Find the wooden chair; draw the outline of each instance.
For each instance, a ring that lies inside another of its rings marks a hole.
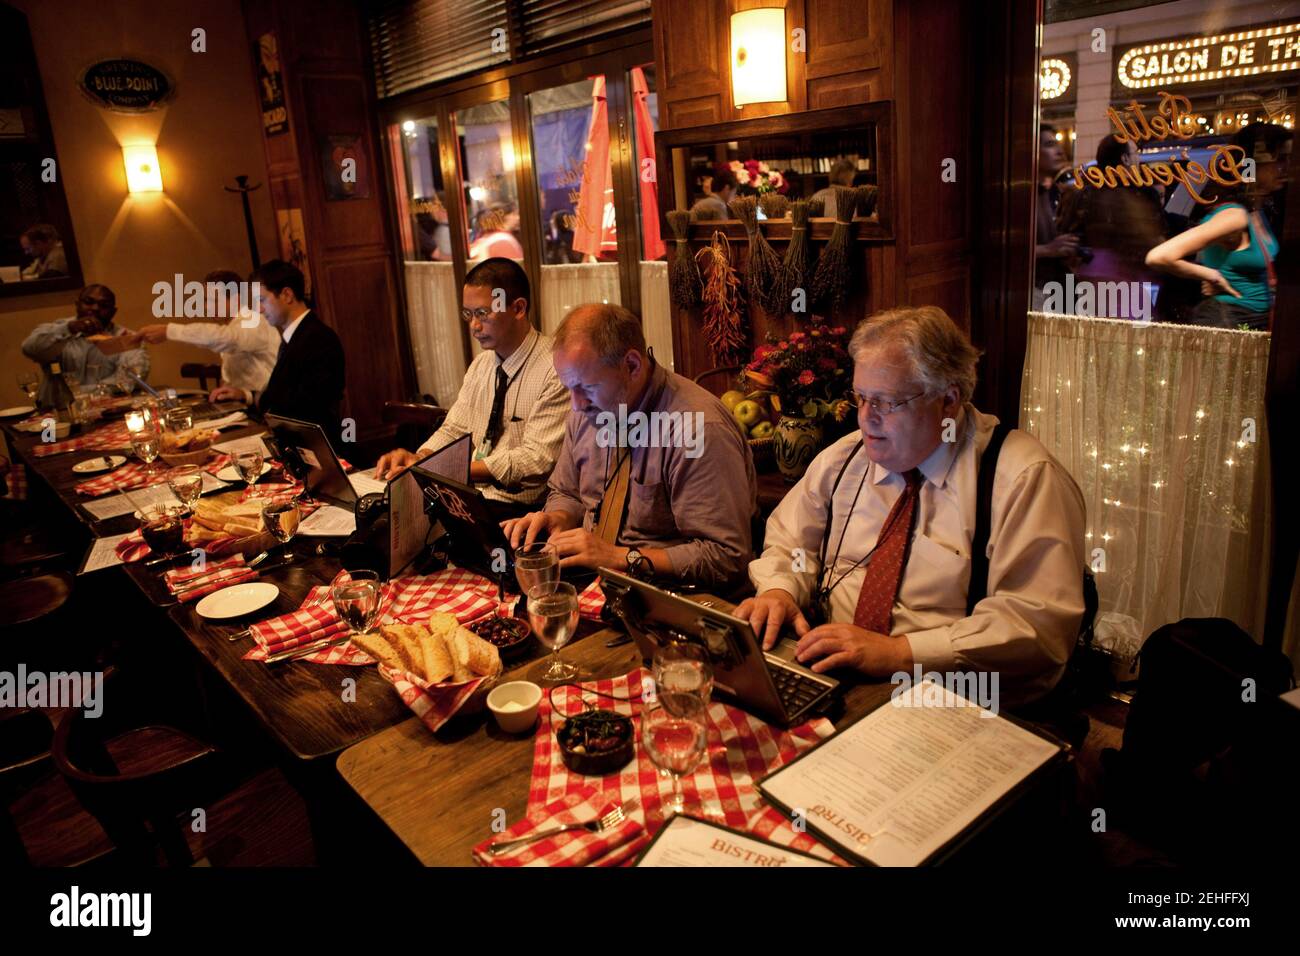
[[[29,865],[28,854],[9,809],[10,804],[42,778],[54,771],[49,760],[52,730],[48,717],[39,709],[0,707],[0,866]]]
[[[175,728],[155,725],[134,727],[130,694],[115,693],[110,687],[117,673],[112,667],[105,672],[103,712],[95,719],[88,718],[81,708],[68,712],[55,733],[51,749],[53,763],[83,807],[94,816],[114,845],[121,862],[145,866],[158,866],[160,850],[169,866],[190,866],[195,862],[178,815],[188,817],[194,808],[211,806],[220,788],[231,789],[226,758],[216,747]],[[119,767],[110,752],[110,745],[114,752],[146,755],[129,766]]]
[[[383,419],[386,424],[397,425],[395,436],[398,446],[413,451],[419,448],[441,425],[447,414],[447,410],[433,404],[386,401],[383,410]]]
[[[693,380],[696,384],[700,384],[719,395],[733,386],[731,380],[743,367],[739,365],[719,367],[702,372],[694,376]],[[720,378],[721,382],[705,385],[706,381],[714,378]],[[723,385],[721,391],[717,391],[717,385]]]
[[[183,363],[180,370],[182,377],[187,378],[196,378],[199,382],[199,386],[203,391],[208,392],[221,382],[221,365],[197,363]],[[212,385],[207,384],[210,378],[212,381]]]

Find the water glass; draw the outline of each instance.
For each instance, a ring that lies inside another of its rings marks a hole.
[[[234,462],[236,469],[247,484],[250,493],[261,474],[264,462],[260,451],[244,451],[237,453],[234,457]]]
[[[548,587],[553,591],[560,579],[559,557],[555,546],[545,542],[535,542],[516,551],[514,560],[516,577],[523,595],[527,595],[536,587]]]
[[[533,631],[540,643],[551,650],[551,664],[541,677],[543,681],[559,683],[577,677],[577,668],[561,660],[560,649],[571,641],[577,629],[579,616],[576,590],[572,584],[560,582],[553,585],[541,584],[528,591],[527,614]]]
[[[353,635],[365,633],[372,628],[379,614],[382,586],[378,573],[372,570],[359,569],[351,572],[345,570],[336,575],[331,585],[331,598],[340,619],[346,623]]]
[[[165,414],[166,427],[173,432],[187,431],[193,427],[193,413],[191,407],[182,405],[169,409]]]
[[[203,480],[203,471],[196,465],[184,465],[172,469],[167,476],[167,482],[174,495],[187,507],[191,507],[201,496]]]
[[[261,512],[264,527],[280,544],[285,546],[286,563],[293,560],[293,555],[287,546],[297,532],[301,519],[301,513],[296,498],[268,498],[262,503]]]
[[[713,673],[707,649],[698,643],[683,641],[676,641],[657,646],[652,661],[652,671],[660,701],[670,710],[679,710],[683,706],[678,703],[683,696],[699,699],[707,709],[710,702],[713,685]]]
[[[695,770],[707,751],[707,731],[706,706],[697,698],[685,696],[678,701],[678,708],[669,708],[662,701],[646,707],[641,714],[641,740],[646,753],[661,773],[670,777],[672,782],[672,796],[664,804],[665,818],[684,812],[685,800],[681,785],[681,777]]]

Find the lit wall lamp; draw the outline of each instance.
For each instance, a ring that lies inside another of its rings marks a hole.
[[[135,145],[122,147],[129,192],[133,194],[145,192],[163,192],[163,186],[160,167],[155,145]]]
[[[731,69],[733,100],[736,107],[754,103],[782,102],[787,100],[785,10],[781,8],[757,8],[733,13],[730,20],[731,38]]]

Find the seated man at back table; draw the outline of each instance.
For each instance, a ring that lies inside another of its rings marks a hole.
[[[707,390],[658,364],[647,349],[639,319],[620,306],[593,304],[574,307],[556,331],[554,358],[556,371],[573,398],[563,447],[551,478],[545,509],[502,525],[515,548],[545,536],[557,547],[562,567],[609,568],[642,576],[657,575],[704,587],[725,588],[740,580],[753,548],[751,522],[756,510],[756,477],[748,443],[726,407]]]
[[[128,336],[137,347],[139,335],[112,322],[117,310],[114,291],[102,284],[91,284],[82,289],[76,301],[76,316],[38,325],[22,343],[23,354],[44,367],[38,400],[43,407],[51,407],[57,400],[55,383],[50,378],[50,365],[58,362],[63,379],[87,386],[109,383],[129,393],[135,389],[136,383],[129,372],[147,380],[150,367],[149,355],[143,348],[133,347],[114,354],[106,354],[95,344],[111,337]]]
[[[500,520],[518,517],[532,510],[545,495],[546,485],[563,442],[568,398],[552,364],[552,338],[534,329],[529,320],[531,296],[527,275],[516,261],[494,257],[477,264],[467,274],[463,288],[461,316],[483,351],[471,362],[458,395],[442,424],[415,454],[400,448],[381,457],[375,468],[376,477],[385,480],[468,433],[474,450],[469,476]]]
[[[145,325],[138,330],[144,341],[153,344],[169,341],[186,342],[221,354],[221,380],[218,387],[225,387],[256,395],[265,390],[277,358],[281,340],[279,334],[260,314],[241,302],[240,292],[241,280],[238,274],[229,270],[216,270],[205,277],[206,315],[226,320],[217,322],[174,322]]]
[[[256,394],[250,390],[224,385],[212,391],[210,401],[241,400],[256,407],[257,411],[319,424],[337,451],[341,435],[340,409],[345,387],[345,356],[337,335],[305,301],[305,277],[297,267],[282,260],[268,260],[253,276],[260,285],[260,312],[281,337],[277,359],[265,389]]]
[[[965,335],[938,307],[897,308],[866,319],[855,331],[850,346],[860,433],[846,436],[821,453],[768,519],[764,553],[748,569],[758,595],[741,603],[736,615],[749,620],[767,648],[775,644],[781,625],[791,625],[799,638],[796,659],[820,672],[847,666],[879,679],[901,672],[996,671],[1001,702],[1009,707],[1041,698],[1060,680],[1075,642],[1084,610],[1083,588],[1085,507],[1076,482],[1034,437],[1019,429],[1008,434],[999,457],[992,496],[987,595],[966,615],[979,460],[998,420],[971,406],[978,354]],[[800,609],[821,607],[824,624]]]

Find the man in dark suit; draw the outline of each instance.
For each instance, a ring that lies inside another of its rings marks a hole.
[[[262,265],[253,278],[260,283],[259,299],[261,311],[267,322],[279,332],[282,340],[275,365],[265,389],[259,395],[225,385],[212,392],[212,401],[240,399],[256,406],[258,411],[320,424],[334,445],[340,440],[340,408],[345,386],[345,358],[338,337],[304,301],[304,276],[298,268],[282,260],[270,260]]]

